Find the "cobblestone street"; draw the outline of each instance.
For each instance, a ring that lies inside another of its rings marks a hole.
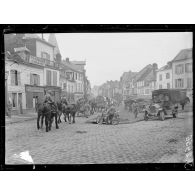
[[[37,130],[35,120],[19,123],[6,125],[6,164],[24,163],[24,162],[15,158],[14,154],[19,155],[21,152],[28,151],[32,158],[35,164],[76,164],[107,163],[159,163],[164,162],[168,163],[185,162],[186,137],[192,135],[192,112],[185,113],[180,113],[178,118],[175,119],[171,118],[164,121],[154,120],[147,121],[142,121],[130,124],[108,125],[102,125],[85,123],[87,119],[80,117],[76,117],[76,124],[68,124],[64,122],[60,123],[60,128],[56,130],[53,125],[51,132],[46,133],[44,128],[41,130]]]

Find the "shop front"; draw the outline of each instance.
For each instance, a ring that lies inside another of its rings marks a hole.
[[[25,85],[26,99],[26,109],[33,110],[35,110],[37,102],[42,102],[44,98],[44,88],[45,87],[41,86]]]
[[[55,103],[56,102],[60,100],[61,95],[62,91],[61,93],[61,88],[56,86],[45,86],[44,89],[44,96],[47,92],[48,91],[52,91],[53,94],[52,94],[54,98]]]

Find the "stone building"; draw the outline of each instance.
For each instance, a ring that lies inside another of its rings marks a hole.
[[[192,101],[193,97],[193,64],[192,53],[192,49],[183,49],[178,53],[172,61],[172,81],[173,88],[177,89],[181,89],[186,90],[187,94],[190,98]]]
[[[59,65],[54,59],[54,50],[55,46],[42,39],[37,36],[28,34],[10,34],[5,36],[5,50],[6,54],[5,67],[6,71],[8,71],[9,75],[7,80],[8,84],[8,98],[12,100],[13,110],[16,113],[22,113],[26,111],[34,110],[37,102],[42,100],[47,90],[52,90],[54,94],[54,99],[58,100],[60,95],[59,78]]]

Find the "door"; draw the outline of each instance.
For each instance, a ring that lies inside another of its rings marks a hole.
[[[19,114],[23,114],[22,101],[22,93],[18,93],[18,102]]]

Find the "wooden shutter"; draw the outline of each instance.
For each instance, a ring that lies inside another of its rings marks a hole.
[[[47,70],[46,74],[47,72],[46,77],[47,81],[47,85],[51,86],[51,72],[52,71],[48,70]]]
[[[11,77],[11,84],[12,86],[15,85],[15,71],[13,70],[10,71]]]
[[[21,83],[21,72],[17,71],[18,77],[17,76],[18,80],[18,84],[20,87]]]
[[[30,73],[30,85],[33,85],[33,75],[34,74]]]
[[[53,85],[56,86],[57,86],[57,72],[53,71]]]
[[[40,75],[37,75],[37,84],[39,87],[40,83]]]

